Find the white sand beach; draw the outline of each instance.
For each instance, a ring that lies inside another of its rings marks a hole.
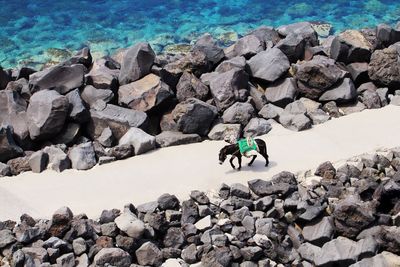
[[[263,157],[259,156],[252,167],[247,167],[247,159],[244,159],[242,171],[232,170],[227,160],[223,166],[218,164],[218,152],[226,143],[219,141],[205,141],[201,143],[165,148],[125,160],[101,166],[97,166],[89,171],[68,170],[61,173],[46,171],[40,174],[28,172],[15,177],[0,178],[0,220],[12,219],[17,220],[22,213],[27,213],[37,218],[50,218],[53,212],[61,206],[69,206],[75,214],[85,213],[92,218],[97,218],[103,209],[121,208],[127,203],[139,204],[155,200],[162,194],[167,192],[175,195],[182,199],[187,198],[190,191],[196,189],[205,191],[217,188],[223,182],[228,184],[239,182],[246,184],[247,181],[255,178],[268,179],[277,173],[284,170],[296,172],[312,168],[327,160],[335,162],[366,152],[371,152],[377,149],[400,146],[400,107],[391,105],[384,108],[365,111],[329,121],[304,132],[295,132],[288,130],[276,123],[270,133],[262,137],[267,143],[270,160],[270,166],[265,169]]]

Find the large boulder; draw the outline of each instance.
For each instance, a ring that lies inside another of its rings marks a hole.
[[[201,137],[197,134],[185,134],[178,132],[169,131],[165,131],[156,136],[156,142],[158,146],[163,147],[173,146],[186,144],[199,142],[201,141]]]
[[[0,90],[2,90],[6,88],[8,83],[9,83],[10,80],[11,82],[11,78],[8,72],[6,72],[0,65]]]
[[[338,103],[344,103],[353,101],[357,96],[357,93],[354,85],[351,79],[349,78],[345,78],[342,82],[333,86],[333,87],[326,91],[320,96],[319,101],[324,102],[334,101]]]
[[[373,206],[361,201],[354,196],[350,196],[340,201],[335,205],[333,215],[335,226],[336,231],[342,235],[351,238],[357,236],[357,234],[368,226],[375,221],[374,213],[375,211]]]
[[[248,71],[252,77],[262,80],[266,82],[273,82],[280,78],[280,77],[287,72],[290,66],[289,61],[286,55],[282,51],[277,48],[273,48],[266,51],[262,51],[250,59],[247,63]]]
[[[58,135],[52,138],[51,141],[54,144],[63,144],[70,145],[76,142],[80,136],[81,132],[81,127],[80,125],[76,123],[71,122],[66,124],[65,125]]]
[[[340,80],[344,78],[347,73],[336,65],[334,60],[328,58],[323,56],[316,56],[310,61],[308,61],[297,64],[294,65],[295,77],[298,82],[298,91],[303,94],[307,97],[315,100],[319,98],[323,92],[327,90]]]
[[[96,157],[93,145],[90,141],[86,143],[80,144],[71,148],[68,153],[68,156],[71,162],[73,170],[74,169],[81,170],[85,170],[90,169],[96,165]]]
[[[123,213],[115,219],[115,222],[118,228],[119,229],[127,235],[137,240],[141,240],[140,239],[143,235],[145,231],[145,224],[135,216],[132,212],[128,211],[126,211]]]
[[[68,117],[74,121],[81,123],[87,122],[89,118],[89,112],[86,108],[83,102],[78,89],[75,89],[67,94],[66,96],[68,100],[69,104],[69,108]]]
[[[202,51],[197,49],[187,54],[183,57],[173,62],[171,62],[164,66],[160,73],[162,80],[172,87],[176,86],[182,74],[186,71],[192,73],[197,77],[201,77],[201,74],[205,73],[211,70],[211,65],[207,58],[206,53]]]
[[[278,81],[272,85],[267,87],[265,91],[265,96],[268,102],[280,107],[284,108],[289,103],[293,102],[297,94],[297,86],[296,81],[292,78],[286,78],[286,79],[279,81]]]
[[[247,88],[248,82],[248,75],[244,70],[235,68],[229,71],[222,73],[217,73],[211,78],[210,83],[210,87],[211,93],[218,109],[218,110],[222,111],[232,105],[236,100],[239,90],[242,89]]]
[[[80,50],[74,55],[60,65],[69,66],[76,64],[81,64],[88,68],[92,65],[92,59],[93,59],[89,48],[87,47],[85,47]]]
[[[145,112],[154,110],[159,109],[168,104],[168,100],[169,100],[173,97],[173,93],[170,88],[167,84],[161,81],[160,77],[153,74],[149,74],[137,81],[121,86],[118,91],[119,100],[119,104],[126,106],[132,109]]]
[[[109,89],[113,90],[117,89],[119,83],[118,78],[120,71],[116,67],[114,63],[108,59],[104,58],[96,60],[93,65],[89,73],[85,76],[87,85],[92,85],[96,88],[101,89]]]
[[[246,126],[243,131],[243,136],[246,137],[254,137],[266,134],[270,131],[271,131],[272,127],[270,123],[266,120],[262,118],[252,118]]]
[[[195,133],[203,136],[208,134],[210,126],[217,115],[217,110],[215,107],[208,104],[200,100],[193,98],[187,100],[178,104],[172,112],[172,116],[177,125],[178,130],[184,133],[190,134]]]
[[[150,73],[150,71],[155,59],[155,54],[154,52],[148,43],[139,43],[129,48],[124,54],[122,61],[121,68],[119,76],[119,81],[120,85],[124,85],[135,81],[145,76]]]
[[[207,61],[208,61],[213,65],[217,64],[219,62],[223,59],[225,55],[223,49],[218,46],[217,43],[210,34],[206,33],[197,40],[193,47],[192,51],[200,51],[204,53],[205,53]]]
[[[264,50],[265,50],[265,42],[257,37],[256,35],[250,34],[241,38],[234,44],[232,56],[234,57],[239,56],[243,56],[246,58],[250,58],[260,52]]]
[[[135,253],[138,263],[143,266],[159,266],[162,264],[163,260],[163,255],[161,251],[155,244],[148,241],[142,245],[137,249]]]
[[[177,99],[181,102],[186,100],[189,98],[196,98],[206,102],[207,99],[210,91],[208,87],[204,84],[194,75],[188,72],[184,72],[179,81],[176,87],[176,91]]]
[[[49,157],[48,154],[40,150],[41,151],[37,151],[31,155],[29,159],[29,163],[31,170],[35,173],[40,173],[46,169],[48,162]]]
[[[369,81],[368,70],[368,63],[366,62],[354,62],[356,63],[352,63],[346,66],[347,71],[350,73],[352,79],[356,85],[360,85]]]
[[[285,36],[285,38],[281,40],[277,43],[275,47],[280,49],[288,58],[291,62],[295,62],[300,59],[303,59],[305,50],[305,48],[315,46],[318,44],[318,40],[316,31],[309,22],[301,22],[299,23],[295,23],[279,27],[277,30],[280,35]]]
[[[64,171],[65,169],[69,169],[71,166],[71,162],[65,151],[60,148],[61,147],[53,146],[48,146],[43,149],[43,152],[48,155],[48,163],[47,168],[50,169],[60,172]]]
[[[376,37],[379,42],[379,44],[385,46],[383,47],[387,47],[395,43],[400,41],[400,34],[399,25],[397,25],[394,29],[388,25],[386,24],[379,24],[376,28]]]
[[[123,135],[119,141],[119,145],[130,145],[134,148],[134,152],[136,156],[137,155],[145,153],[148,151],[155,149],[156,144],[156,140],[155,137],[148,134],[142,130],[138,128],[134,127],[132,127]]]
[[[234,104],[225,111],[222,117],[224,123],[226,123],[233,124],[238,123],[244,126],[249,122],[252,117],[254,117],[255,113],[254,107],[249,103],[245,103],[237,102]]]
[[[235,68],[242,69],[244,69],[246,65],[246,60],[244,57],[240,56],[236,57],[226,60],[220,63],[215,70],[215,72],[221,73],[229,71]]]
[[[348,30],[341,33],[333,39],[332,44],[330,50],[330,57],[337,61],[347,63],[345,64],[356,62],[368,62],[371,56],[372,46],[365,36],[359,31],[355,30]]]
[[[212,140],[225,140],[231,138],[232,136],[234,140],[238,140],[241,136],[242,128],[241,124],[229,124],[219,123],[214,126],[213,126],[208,135],[208,137]]]
[[[0,129],[0,161],[2,162],[6,162],[11,159],[22,155],[23,151],[20,147],[16,145],[12,136],[12,128],[9,126],[2,125]]]
[[[90,109],[90,114],[91,116],[88,127],[88,133],[93,139],[97,139],[102,133],[105,128],[109,127],[111,130],[115,138],[119,139],[132,127],[137,127],[142,129],[146,129],[148,125],[148,119],[147,114],[143,112],[120,107],[112,104],[108,104],[102,109]]]
[[[76,64],[78,65],[66,66],[59,65],[30,75],[29,80],[29,87],[32,94],[38,91],[45,90],[55,90],[61,94],[65,94],[74,89],[81,87],[84,83],[84,77],[86,68],[80,64]]]
[[[120,248],[102,248],[95,256],[93,261],[94,265],[99,267],[112,266],[128,267],[131,266],[131,257],[128,252],[125,251]]]
[[[10,125],[13,129],[13,134],[15,139],[17,143],[23,147],[27,145],[29,146],[30,140],[29,135],[27,115],[26,114],[27,105],[26,101],[22,98],[18,92],[9,90],[0,91],[0,124],[5,125]]]
[[[62,129],[68,112],[69,104],[67,97],[61,95],[53,90],[43,90],[36,93],[31,97],[29,105],[27,111],[28,123],[30,138],[33,140],[41,140],[49,138],[54,136],[58,134]]]
[[[385,86],[394,87],[400,85],[400,63],[398,59],[400,50],[400,43],[399,43],[382,50],[377,50],[372,54],[368,69],[368,72],[370,79],[378,84]]]
[[[91,85],[86,85],[81,94],[81,98],[91,107],[96,104],[97,100],[105,103],[109,103],[114,97],[114,93],[109,89],[98,89],[94,87]]]

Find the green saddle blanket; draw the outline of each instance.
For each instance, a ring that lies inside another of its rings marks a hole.
[[[241,139],[237,142],[240,150],[241,154],[244,154],[245,153],[253,150],[257,150],[257,145],[254,139],[252,138],[248,138],[244,139]]]

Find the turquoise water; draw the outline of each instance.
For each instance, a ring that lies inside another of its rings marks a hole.
[[[308,0],[302,1],[260,0],[96,0],[18,0],[14,1],[0,0],[0,65],[7,68],[24,65],[39,66],[44,63],[61,61],[74,51],[86,46],[90,46],[94,55],[98,56],[113,53],[119,48],[126,47],[143,40],[149,41],[157,52],[176,50],[173,44],[188,43],[201,34],[208,32],[221,41],[223,45],[228,45],[250,30],[262,25],[277,26],[299,21],[324,21],[332,24],[334,32],[340,31],[346,28],[360,28],[374,26],[379,23],[395,24],[400,19],[400,1],[386,0],[353,1],[331,0],[320,1]]]

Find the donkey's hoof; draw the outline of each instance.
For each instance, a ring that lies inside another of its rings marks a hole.
[[[248,163],[248,166],[252,166],[252,163]]]

